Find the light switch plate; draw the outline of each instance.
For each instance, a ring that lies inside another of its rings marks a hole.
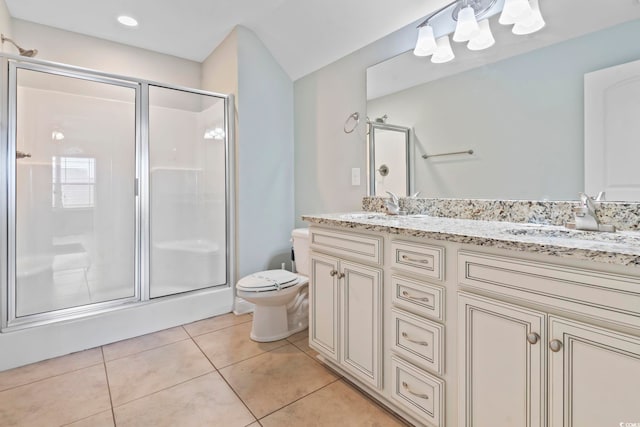
[[[359,186],[360,184],[360,168],[352,168],[352,172],[351,177],[352,186]]]

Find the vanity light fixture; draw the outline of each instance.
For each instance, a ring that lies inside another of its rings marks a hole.
[[[539,7],[539,0],[456,0],[428,16],[418,27],[418,39],[413,53],[417,56],[431,56],[432,63],[441,63],[451,61],[455,57],[449,41],[449,35],[453,32],[453,41],[458,42],[467,42],[468,49],[475,51],[486,49],[494,45],[495,41],[489,23],[489,18],[501,12],[499,23],[503,25],[513,25],[512,33],[518,35],[532,34],[546,26]]]
[[[117,17],[118,22],[123,25],[129,27],[137,27],[138,25],[138,21],[134,18],[130,16],[124,15],[122,15]]]

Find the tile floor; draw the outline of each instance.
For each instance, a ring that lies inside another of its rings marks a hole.
[[[307,346],[307,330],[279,342],[259,344],[250,340],[251,316],[228,314],[11,370],[0,372],[0,426],[84,426],[91,427],[114,426],[265,426],[400,426],[404,424],[316,360],[315,352]]]

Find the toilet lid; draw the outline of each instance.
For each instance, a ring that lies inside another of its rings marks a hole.
[[[238,281],[236,287],[241,290],[255,292],[271,291],[284,289],[296,285],[298,282],[299,276],[286,270],[269,270],[252,274],[243,278]]]

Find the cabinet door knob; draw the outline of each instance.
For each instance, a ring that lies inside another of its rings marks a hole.
[[[333,277],[337,275],[339,273],[335,270],[331,270],[329,274],[330,274],[331,277]]]
[[[338,279],[341,279],[345,277],[345,274],[343,273],[338,273]]]
[[[534,345],[537,344],[540,338],[539,334],[538,334],[534,332],[533,333],[529,333],[527,336],[527,340],[530,344]]]
[[[550,341],[549,344],[550,349],[554,352],[559,352],[562,348],[563,345],[561,341],[556,339]]]

